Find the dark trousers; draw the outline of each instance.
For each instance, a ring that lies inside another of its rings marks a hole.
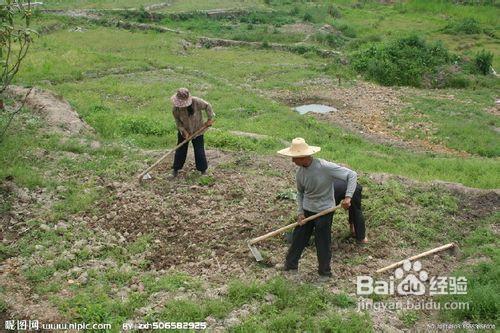
[[[305,247],[306,247],[313,232],[314,232],[314,237],[318,260],[318,274],[330,276],[331,272],[330,264],[331,258],[331,228],[333,216],[333,212],[328,214],[327,214],[294,229],[292,239],[292,243],[288,251],[285,262],[285,269],[297,269],[299,260]],[[305,217],[311,216],[317,213],[304,210]]]
[[[331,226],[334,213],[330,213],[307,223],[302,226],[297,226],[294,230],[292,236],[292,243],[288,251],[285,261],[285,269],[297,269],[299,260],[305,247],[309,244],[309,240],[314,230],[314,236],[318,260],[318,273],[321,275],[331,275],[330,263],[331,259]],[[365,238],[365,222],[361,207],[362,191],[362,186],[357,184],[355,191],[351,200],[351,205],[349,209],[349,223],[354,225],[357,240],[360,241]],[[338,203],[345,198],[345,194],[347,187],[347,182],[340,180],[334,180],[335,201]],[[304,210],[305,217],[312,216],[318,212],[311,212]]]
[[[366,230],[365,229],[365,220],[363,215],[361,202],[362,198],[362,186],[357,183],[356,188],[351,200],[351,205],[348,212],[349,218],[349,223],[354,226],[357,241],[362,241],[365,237]],[[337,204],[343,199],[344,199],[347,187],[347,182],[342,180],[337,180],[337,178],[334,182],[334,186],[335,200]]]
[[[196,169],[201,172],[204,172],[208,167],[206,156],[204,148],[204,138],[202,134],[192,140],[192,143],[194,150]],[[189,143],[187,143],[182,146],[176,150],[174,160],[173,169],[178,170],[182,169],[186,160],[188,149]],[[178,144],[185,140],[181,133],[179,131],[177,134],[178,140]]]

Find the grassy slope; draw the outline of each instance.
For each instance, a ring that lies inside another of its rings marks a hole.
[[[415,33],[429,40],[440,40],[453,52],[472,59],[482,48],[499,55],[498,37],[484,33],[471,35],[463,34],[447,34],[442,31],[445,26],[473,16],[483,30],[498,32],[495,18],[499,11],[494,6],[459,6],[441,3],[409,2],[392,6],[369,2],[360,7],[344,3],[338,3],[333,7],[340,13],[338,18],[327,14],[331,6],[318,2],[314,4],[288,4],[284,2],[271,2],[271,8],[276,12],[257,11],[250,15],[234,18],[214,20],[203,16],[196,16],[186,20],[165,19],[162,23],[170,27],[188,31],[188,38],[194,39],[200,35],[251,41],[262,41],[284,43],[295,43],[307,40],[307,45],[319,48],[341,48],[348,54],[360,48],[364,48],[377,42]],[[471,90],[462,90],[448,89],[439,91],[444,94],[456,96],[456,102],[441,103],[439,93],[426,93],[424,98],[418,94],[413,98],[408,99],[411,105],[402,116],[393,120],[408,127],[419,120],[419,115],[425,114],[437,130],[433,133],[427,133],[419,128],[414,128],[406,133],[394,133],[404,138],[421,137],[431,134],[430,140],[455,149],[486,157],[498,157],[498,131],[498,120],[492,115],[484,111],[494,106],[497,91],[499,87],[499,79],[469,76]],[[318,33],[313,33],[302,30],[288,31],[282,25],[302,22],[308,13],[311,18],[308,23],[310,29],[317,29],[326,23],[334,26],[340,32],[340,37]],[[265,82],[258,82],[254,85],[261,88],[275,88],[294,79],[286,72],[281,75],[275,73],[276,81],[267,76]],[[352,78],[349,69],[326,60],[320,60],[327,63],[325,70],[331,75]],[[498,68],[499,56],[493,57],[493,66]],[[289,83],[286,89],[293,89]],[[460,128],[465,123],[466,129]],[[479,101],[476,95],[482,96]]]
[[[92,210],[93,203],[104,195],[96,189],[95,174],[110,179],[120,179],[136,173],[140,158],[132,147],[162,148],[173,145],[173,122],[169,112],[168,96],[180,85],[190,81],[190,88],[214,104],[219,116],[217,130],[207,135],[208,145],[236,150],[245,147],[253,151],[271,153],[281,146],[278,139],[290,139],[300,134],[323,148],[323,157],[351,164],[353,168],[364,171],[380,171],[406,175],[419,179],[439,179],[462,182],[472,187],[499,188],[497,159],[475,157],[464,159],[428,154],[416,154],[373,144],[307,117],[300,117],[285,107],[265,98],[248,88],[267,88],[299,89],[292,83],[323,75],[322,59],[265,50],[234,49],[222,50],[197,49],[181,55],[177,36],[151,33],[136,33],[90,26],[85,33],[59,32],[39,38],[17,81],[22,84],[35,84],[52,89],[63,95],[98,132],[105,145],[96,151],[76,141],[62,141],[59,136],[40,133],[44,122],[26,111],[16,124],[24,124],[24,129],[10,135],[0,148],[1,178],[12,174],[18,184],[32,188],[45,187],[52,191],[61,184],[70,189],[47,214],[44,221],[55,222],[74,213]],[[498,243],[490,227],[498,216],[472,222],[477,231],[470,232],[460,224],[453,224],[458,202],[451,194],[437,196],[437,189],[406,189],[392,182],[382,186],[370,185],[376,195],[369,195],[365,203],[371,228],[387,228],[403,235],[397,240],[398,246],[424,249],[445,237],[447,241],[463,240],[463,249],[467,257],[488,257],[492,262],[480,265],[488,280],[482,280],[473,269],[464,269],[480,288],[468,297],[477,305],[470,313],[442,314],[446,320],[490,320],[497,310],[488,292],[497,276],[493,268],[498,266]],[[235,331],[308,329],[334,326],[343,331],[361,331],[370,327],[369,318],[350,313],[347,320],[338,317],[339,308],[352,308],[353,300],[343,294],[333,297],[306,286],[299,287],[278,279],[251,284],[231,283],[228,295],[217,301],[203,299],[199,302],[172,301],[149,319],[169,319],[202,320],[208,315],[221,318],[244,303],[263,300],[264,292],[276,295],[278,303],[262,307],[261,311],[237,327]],[[73,286],[74,297],[51,300],[64,312],[82,321],[120,321],[145,304],[148,296],[157,291],[200,290],[200,281],[182,274],[168,275],[157,281],[140,272],[147,292],[131,294],[128,302],[119,302],[110,293],[110,285],[125,285],[131,281],[133,274],[110,269],[89,272],[90,282],[86,287]],[[25,271],[24,275],[38,294],[50,296],[61,289],[48,278],[55,272],[65,272],[74,265],[86,262],[94,257],[84,251],[72,262],[52,256],[73,245],[75,235],[82,239],[99,238],[90,230],[70,229],[63,239],[53,231],[43,232],[36,228],[42,221],[33,219],[27,223],[35,228],[12,247],[1,246],[2,256],[18,254],[28,259],[36,252],[35,245],[43,245],[49,250],[45,259],[54,260],[54,265],[38,266]],[[483,109],[491,103],[492,91],[486,89],[479,94],[465,92],[481,127],[490,122]],[[421,19],[412,17],[411,11],[433,13],[428,6],[421,10],[417,2],[409,2],[409,12],[397,14],[426,30],[431,19],[438,28],[440,11]],[[374,5],[365,9],[343,10],[348,23],[391,9]],[[434,105],[439,101],[431,96],[430,102],[423,98],[412,103],[420,109],[428,111],[435,121],[448,125],[448,118],[434,112]],[[273,139],[260,142],[231,136],[225,130],[235,129],[272,135]],[[126,264],[130,259],[118,245],[118,250],[106,250],[99,254],[99,258],[110,258]],[[443,134],[450,137],[450,146],[461,142],[463,133],[455,131],[467,114],[457,117],[457,124]],[[151,241],[146,237],[126,247],[131,254],[142,253]],[[365,31],[357,29],[358,36],[368,36],[374,28],[382,27],[385,35],[391,30],[390,19],[383,19],[379,25]],[[487,132],[477,144],[497,151],[492,133]],[[87,77],[111,69],[132,73],[94,78]],[[37,158],[40,150],[63,156],[55,159]],[[410,215],[406,205],[420,206],[418,217]],[[374,241],[382,244],[394,240],[380,234]],[[64,157],[66,153],[89,157],[75,159]],[[8,200],[4,200],[0,212],[9,211]],[[441,103],[442,107],[452,111],[454,104]],[[61,182],[60,170],[71,177]],[[306,314],[306,320],[296,321],[299,314]],[[186,2],[186,11],[196,4]],[[466,133],[481,133],[476,127]],[[82,182],[84,175],[91,179]],[[284,314],[276,319],[277,312]],[[322,311],[319,320],[316,313]]]
[[[192,82],[191,89],[211,102],[219,114],[217,127],[224,130],[236,129],[270,135],[277,140],[250,145],[254,149],[271,153],[279,147],[279,139],[289,140],[297,136],[303,136],[313,143],[323,147],[322,157],[346,162],[354,168],[371,172],[386,172],[405,175],[424,180],[439,179],[460,182],[472,187],[497,188],[500,181],[497,177],[499,166],[496,160],[474,157],[464,160],[460,158],[414,153],[372,144],[351,134],[347,134],[330,125],[296,115],[288,108],[247,90],[247,86],[263,89],[269,86],[287,89],[296,83],[322,74],[322,66],[315,57],[309,59],[284,52],[240,49],[194,49],[185,54],[179,54],[179,38],[173,35],[150,33],[131,33],[126,31],[91,27],[85,33],[58,32],[42,37],[35,45],[18,78],[18,82],[33,83],[49,80],[59,84],[49,87],[65,96],[104,138],[123,138],[132,139],[142,146],[159,148],[172,145],[174,138],[170,134],[174,128],[168,105],[168,96],[184,82]],[[247,139],[230,137],[222,131],[208,138],[210,145],[237,148],[245,147]],[[94,79],[85,77],[114,69],[125,72],[140,71],[164,67],[166,71],[137,73],[123,76],[111,76]]]
[[[137,8],[141,6],[146,6],[161,3],[161,1],[147,0],[92,0],[75,1],[73,0],[54,0],[44,5],[44,8],[57,9],[99,9],[122,8]],[[261,1],[235,0],[205,0],[202,2],[194,0],[176,0],[174,1],[169,1],[169,5],[165,10],[170,11],[188,11],[199,10],[222,9],[258,8],[260,7],[264,8],[264,3]]]
[[[44,8],[55,9],[98,9],[121,8],[137,8],[140,6],[145,6],[155,4],[159,1],[149,0],[86,0],[81,1],[67,0],[55,0],[44,4]]]

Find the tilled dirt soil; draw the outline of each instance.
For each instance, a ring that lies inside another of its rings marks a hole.
[[[294,165],[286,158],[253,156],[243,153],[230,153],[212,150],[208,152],[211,168],[208,176],[200,177],[190,157],[184,169],[177,178],[171,179],[169,162],[153,173],[154,178],[143,183],[115,183],[108,186],[110,200],[100,203],[99,208],[102,213],[98,216],[82,216],[89,225],[118,231],[128,242],[132,242],[142,235],[151,234],[155,245],[148,257],[152,270],[171,269],[180,270],[215,281],[232,277],[262,277],[276,274],[285,255],[288,245],[283,236],[271,238],[256,245],[266,258],[264,265],[257,264],[246,245],[246,241],[293,222],[296,208],[294,200],[281,199],[279,193],[294,193]],[[348,233],[347,215],[339,211],[337,219],[346,221],[344,228],[332,230],[334,237],[332,267],[334,275],[344,284],[358,274],[368,274],[390,262],[390,258],[412,256],[411,250],[392,249],[389,244],[383,245],[376,241],[377,249],[371,245],[364,247],[356,245]],[[499,204],[499,195],[494,191],[468,193],[458,190],[464,203],[471,208],[461,219],[477,218],[487,214]],[[316,277],[316,254],[313,246],[307,250],[301,263],[305,281],[314,281]],[[357,265],[346,265],[345,262],[357,256],[368,256],[369,260]],[[368,226],[368,234],[377,232]],[[484,201],[486,205],[478,205]]]
[[[290,160],[275,158],[255,158],[245,154],[230,154],[218,151],[208,151],[208,157],[211,162],[211,168],[208,176],[200,177],[191,160],[177,178],[171,180],[169,163],[153,173],[153,179],[140,184],[113,184],[109,190],[112,201],[99,204],[100,211],[105,212],[95,221],[90,217],[89,225],[98,225],[118,231],[129,241],[133,241],[140,235],[151,234],[155,240],[155,248],[150,258],[154,270],[173,268],[186,271],[196,275],[243,275],[254,262],[246,245],[247,240],[265,233],[290,222],[294,216],[295,206],[294,201],[278,199],[277,193],[281,191],[293,190],[293,167]],[[264,242],[260,247],[263,251],[274,248],[273,241]]]
[[[151,173],[154,178],[139,184],[134,177],[128,181],[101,184],[107,193],[104,199],[96,203],[97,212],[79,213],[54,226],[40,225],[40,229],[69,227],[94,230],[96,234],[92,239],[79,239],[65,256],[76,254],[84,248],[96,253],[104,246],[126,246],[144,235],[151,235],[153,240],[146,252],[138,255],[137,259],[148,260],[149,266],[140,268],[133,259],[126,266],[130,269],[153,273],[159,276],[169,271],[183,271],[200,279],[210,286],[225,286],[232,278],[265,280],[274,276],[283,275],[296,283],[317,283],[315,246],[307,247],[300,263],[300,274],[290,276],[279,271],[288,247],[282,235],[256,244],[266,259],[263,264],[257,263],[248,250],[246,241],[294,221],[296,205],[294,200],[286,199],[294,190],[294,166],[289,159],[272,156],[260,156],[247,153],[232,153],[215,150],[207,150],[210,167],[208,176],[200,176],[195,169],[191,151],[184,169],[176,179],[170,179],[170,161]],[[344,222],[334,224],[332,270],[334,278],[323,286],[333,293],[346,292],[356,299],[355,288],[356,276],[365,275],[374,276],[375,270],[393,262],[417,254],[418,250],[411,248],[402,249],[377,240],[377,234],[390,232],[390,230],[376,230],[367,225],[368,236],[372,241],[368,246],[358,246],[349,236],[346,213],[338,212],[336,219]],[[44,215],[38,208],[40,203],[55,200],[53,196],[44,192],[33,192],[17,188],[10,180],[3,184],[4,191],[15,197],[10,218],[14,222],[31,212],[30,216]],[[498,208],[499,198],[497,191],[480,191],[447,184],[470,209],[460,219],[479,218]],[[27,288],[23,293],[15,292],[8,297],[10,313],[36,317],[43,310],[35,305],[48,301],[35,299]],[[446,275],[457,266],[459,258],[442,252],[421,261],[430,275]],[[67,286],[76,283],[85,284],[87,269],[116,264],[112,262],[90,260],[82,265],[53,277]],[[19,258],[11,258],[2,266],[1,283],[11,290],[21,290],[20,268],[28,264]],[[371,312],[375,329],[395,329],[404,327],[399,321],[395,312]],[[394,179],[406,186],[427,186],[421,183],[389,175],[369,175],[373,181],[382,183]],[[125,286],[112,292],[127,294],[124,290],[134,286]],[[48,319],[58,318],[59,314],[52,309]],[[61,291],[60,297],[67,297],[68,287]],[[172,295],[166,295],[159,300],[164,303]],[[30,307],[16,307],[15,304],[26,304]],[[478,206],[483,200],[487,204]],[[77,272],[78,278],[71,277]],[[9,236],[12,242],[16,237]]]

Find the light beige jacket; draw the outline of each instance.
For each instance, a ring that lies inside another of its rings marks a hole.
[[[191,134],[195,132],[202,127],[204,123],[203,119],[202,110],[206,110],[207,118],[212,120],[215,116],[211,104],[200,98],[192,96],[192,105],[195,112],[191,115],[188,114],[188,107],[180,108],[174,106],[172,110],[175,121],[178,129],[181,133],[185,130]]]

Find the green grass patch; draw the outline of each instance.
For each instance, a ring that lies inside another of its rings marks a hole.
[[[468,303],[469,309],[440,310],[440,319],[453,323],[460,323],[467,321],[474,323],[481,323],[499,325],[500,283],[500,260],[499,241],[497,236],[492,229],[497,223],[500,214],[496,212],[481,220],[475,222],[480,225],[465,237],[461,243],[462,247],[461,250],[466,260],[479,259],[478,263],[471,265],[462,265],[458,270],[454,272],[453,276],[458,277],[465,277],[467,280],[467,289],[466,294],[460,295],[446,295],[438,297],[441,303],[448,302],[459,302],[464,304]]]
[[[232,307],[231,303],[221,300],[207,300],[199,302],[192,300],[172,300],[167,303],[162,311],[156,316],[149,319],[154,320],[158,320],[174,322],[200,322],[205,321],[205,318],[210,315],[216,318],[223,318],[229,313]]]
[[[500,311],[499,307],[500,301],[500,267],[500,257],[497,250],[497,255],[494,257],[494,261],[490,263],[481,263],[473,267],[468,271],[457,272],[455,276],[465,276],[467,279],[467,295],[449,295],[441,298],[441,302],[461,302],[469,304],[469,309],[461,309],[445,311],[441,311],[442,318],[454,322],[470,321],[476,323],[485,323],[497,325],[500,323],[498,315]]]
[[[32,283],[38,283],[43,282],[50,278],[53,274],[56,271],[54,267],[46,266],[42,266],[36,265],[38,266],[34,266],[30,267],[23,272],[24,276]]]
[[[418,312],[413,310],[405,310],[407,311],[403,311],[398,314],[399,319],[404,323],[406,327],[410,328],[413,327],[420,317]]]
[[[349,314],[347,319],[341,320],[333,315],[322,315],[327,311],[335,307],[348,308],[354,306],[355,300],[344,294],[333,295],[309,284],[295,285],[282,278],[274,278],[264,283],[260,282],[250,282],[234,281],[229,285],[228,298],[230,302],[238,306],[255,302],[262,302],[268,295],[272,295],[274,301],[259,307],[258,313],[250,317],[239,325],[230,330],[235,332],[262,331],[284,332],[291,331],[315,331],[328,325],[332,331],[337,331],[343,327],[354,327],[360,324],[359,320],[363,321],[365,326],[369,323],[364,321],[368,318]]]
[[[201,287],[201,283],[196,279],[185,273],[179,272],[177,273],[171,273],[167,275],[161,276],[157,278],[149,275],[145,275],[142,279],[146,291],[152,293],[162,291],[174,291],[183,288],[189,290],[197,290]]]
[[[434,128],[431,133],[426,132],[425,127],[414,126],[398,133],[402,137],[409,139],[416,137],[423,139],[429,138],[436,143],[441,143],[448,147],[486,157],[500,157],[500,145],[498,141],[499,134],[495,129],[499,127],[498,118],[485,111],[489,108],[493,108],[494,98],[491,91],[484,89],[466,92],[454,90],[447,91],[454,97],[450,99],[438,99],[428,96],[409,97],[410,107],[403,109],[401,113],[393,115],[392,120],[399,124],[422,123],[429,123]]]
[[[81,291],[75,296],[69,299],[59,300],[59,307],[63,312],[81,322],[98,323],[103,323],[112,324],[112,332],[119,332],[122,326],[122,323],[129,319],[133,316],[135,309],[139,308],[145,305],[147,299],[145,294],[135,293],[130,293],[125,301],[111,298],[101,287],[95,287],[89,287]]]
[[[140,1],[132,0],[84,0],[80,1],[70,0],[55,0],[45,4],[44,2],[44,8],[57,9],[74,9],[78,8],[83,9],[98,9],[121,8],[137,8],[141,6],[145,6],[154,4],[158,3],[152,0],[138,0]]]
[[[133,243],[128,246],[127,245],[127,249],[129,254],[134,255],[142,253],[146,251],[151,245],[151,241],[153,237],[153,236],[149,234],[145,234],[137,238]]]

